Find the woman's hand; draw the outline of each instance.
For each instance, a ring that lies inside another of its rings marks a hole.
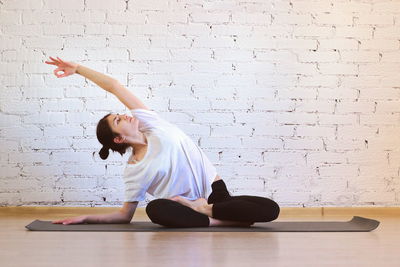
[[[57,67],[54,71],[55,76],[56,76],[59,78],[66,77],[71,75],[75,73],[79,65],[73,62],[68,62],[61,60],[58,56],[57,59],[50,57],[51,61],[45,61],[46,64],[53,65],[57,66]],[[62,74],[59,74],[59,72],[62,72]]]
[[[65,224],[63,225],[72,224],[79,224],[86,223],[87,215],[81,215],[83,216],[79,216],[65,219],[62,220],[52,221],[53,224]]]

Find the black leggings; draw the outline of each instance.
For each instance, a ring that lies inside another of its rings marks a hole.
[[[213,182],[212,187],[212,192],[207,200],[208,204],[213,204],[212,211],[212,217],[216,219],[241,222],[267,222],[275,220],[278,216],[280,212],[280,208],[276,202],[270,199],[262,197],[242,195],[243,196],[230,196],[223,179]],[[207,215],[198,212],[188,207],[170,199],[155,199],[146,205],[146,213],[153,223],[159,224],[168,227],[208,227],[210,223]]]

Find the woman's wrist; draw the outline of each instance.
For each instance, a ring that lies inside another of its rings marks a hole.
[[[81,75],[80,70],[82,67],[80,64],[76,64],[75,73]]]
[[[131,221],[127,221],[127,219],[125,215],[119,211],[117,212],[112,213],[108,214],[90,215],[89,215],[85,218],[85,222],[91,224],[106,223],[104,224],[111,223],[128,223]]]

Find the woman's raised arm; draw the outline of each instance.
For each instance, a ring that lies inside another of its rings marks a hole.
[[[96,84],[103,89],[113,94],[129,109],[135,109],[140,108],[149,110],[139,98],[137,97],[115,79],[111,77],[78,64],[71,62],[64,61],[57,57],[57,59],[50,57],[50,61],[45,61],[46,64],[54,65],[58,67],[54,71],[55,76],[59,78],[66,77],[76,73],[90,80]],[[58,72],[62,72],[61,74]]]

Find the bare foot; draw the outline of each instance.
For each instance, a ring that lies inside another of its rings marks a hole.
[[[181,204],[191,208],[196,211],[201,207],[208,205],[207,200],[204,198],[200,198],[196,200],[192,201],[179,196],[175,196],[175,197],[170,198],[171,200],[176,201]]]
[[[212,204],[208,205],[207,199],[201,198],[193,201],[189,200],[186,199],[179,196],[174,196],[176,197],[169,198],[169,199],[177,202],[188,207],[189,207],[198,212],[206,215],[209,216],[210,223],[209,226],[231,226],[248,227],[254,224],[254,222],[241,222],[233,221],[219,220],[211,217],[212,209]]]
[[[176,196],[169,199],[176,201],[181,204],[191,208],[197,212],[201,213],[210,217],[212,217],[212,208],[213,204],[208,204],[207,200],[204,198],[200,198],[193,201],[185,199],[185,198],[178,196]]]

